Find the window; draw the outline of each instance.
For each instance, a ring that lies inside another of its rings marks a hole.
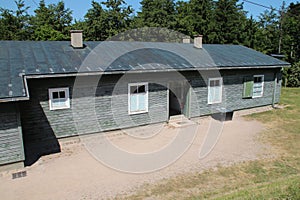
[[[262,97],[263,95],[263,90],[264,80],[264,76],[262,75],[255,75],[254,77],[253,92],[253,96],[252,96],[253,98],[258,97]]]
[[[222,78],[210,78],[208,82],[208,104],[221,103],[222,101]]]
[[[148,83],[134,83],[128,85],[128,110],[129,114],[135,114],[148,112]]]
[[[49,104],[50,110],[52,110],[65,109],[70,108],[69,89],[70,88],[52,88],[54,89],[49,89]]]
[[[256,75],[252,77],[248,77],[244,78],[244,85],[243,98],[253,98],[262,97],[263,95],[264,79],[264,75]]]

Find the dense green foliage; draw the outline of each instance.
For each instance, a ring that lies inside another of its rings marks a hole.
[[[65,7],[64,1],[60,1],[56,4],[52,4],[46,5],[44,0],[40,0],[39,5],[34,11],[33,15],[28,14],[29,7],[25,5],[24,0],[15,0],[16,10],[0,8],[0,40],[69,40],[69,30],[74,29],[80,29],[84,30],[85,40],[104,40],[111,38],[120,33],[124,34],[116,39],[141,40],[141,35],[149,36],[149,40],[153,41],[166,39],[170,41],[175,41],[170,35],[180,36],[173,31],[176,31],[192,37],[197,34],[203,34],[205,43],[238,44],[244,45],[250,47],[267,54],[284,54],[285,60],[292,63],[292,67],[285,70],[286,85],[291,86],[300,86],[299,68],[300,56],[300,3],[291,3],[288,7],[283,6],[280,12],[275,10],[267,10],[262,13],[256,21],[252,16],[248,18],[246,13],[243,9],[243,4],[236,0],[191,0],[187,1],[179,0],[141,0],[141,10],[135,14],[131,6],[126,4],[124,0],[114,0],[92,1],[92,6],[85,15],[83,20],[78,21],[73,19],[71,10]],[[154,29],[155,33],[150,29],[143,29],[144,33],[139,33],[140,36],[130,33],[123,33],[128,30],[146,27],[155,27],[164,29]],[[163,37],[157,39],[150,36],[158,33]]]
[[[132,6],[125,6],[125,2],[122,0],[108,0],[105,2],[99,3],[95,1],[92,1],[92,8],[88,10],[85,16],[84,21],[75,22],[73,26],[74,29],[81,29],[84,31],[86,40],[104,40],[115,35],[119,33],[127,30],[130,25],[131,21],[131,15],[133,11]]]

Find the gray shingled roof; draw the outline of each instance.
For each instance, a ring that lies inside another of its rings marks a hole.
[[[95,42],[85,42],[85,48],[81,49],[73,49],[68,41],[46,41],[42,42],[28,41],[0,41],[0,99],[11,98],[26,97],[25,84],[23,79],[24,75],[53,75],[83,72],[91,72],[116,73],[130,71],[153,71],[180,70],[222,68],[281,67],[290,64],[242,46],[236,45],[203,45],[203,49],[195,49],[192,44],[172,43],[138,42],[119,42],[115,41]]]

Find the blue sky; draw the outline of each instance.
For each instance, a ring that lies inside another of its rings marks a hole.
[[[73,17],[76,19],[83,19],[84,16],[88,9],[91,8],[91,1],[93,0],[64,0],[66,7],[70,8],[73,12]],[[266,8],[261,7],[245,2],[244,5],[244,10],[248,11],[248,15],[250,16],[252,14],[255,18],[266,9]],[[283,0],[250,0],[250,1],[267,6],[271,6],[274,7],[278,9],[281,7]],[[0,0],[0,7],[5,8],[11,9],[15,9],[15,7],[14,0]],[[39,2],[39,0],[25,0],[25,4],[30,7],[29,13],[33,13],[33,11],[37,6]],[[139,5],[140,0],[125,0],[128,5],[132,5],[136,12],[137,11],[138,11],[140,7],[140,3]],[[45,0],[46,4],[59,2],[59,0]],[[285,0],[287,6],[292,2],[297,2],[297,0]],[[100,0],[96,0],[97,2],[102,1]],[[242,0],[239,1],[242,2]]]

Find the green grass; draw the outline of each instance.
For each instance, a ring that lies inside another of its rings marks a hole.
[[[274,181],[270,183],[258,185],[256,185],[252,188],[243,189],[228,195],[223,195],[220,197],[215,199],[225,200],[234,199],[289,199],[300,199],[300,186],[299,177],[286,177],[281,180]]]
[[[247,162],[227,167],[220,167],[216,170],[208,170],[202,173],[185,174],[171,179],[164,180],[154,185],[146,185],[137,191],[136,194],[126,197],[126,199],[142,199],[149,197],[156,199],[246,199],[300,199],[300,88],[291,88],[287,89],[283,88],[280,105],[285,108],[247,116],[248,119],[254,119],[262,122],[267,129],[259,136],[261,141],[272,145],[272,150],[277,156],[272,159],[267,159]]]

